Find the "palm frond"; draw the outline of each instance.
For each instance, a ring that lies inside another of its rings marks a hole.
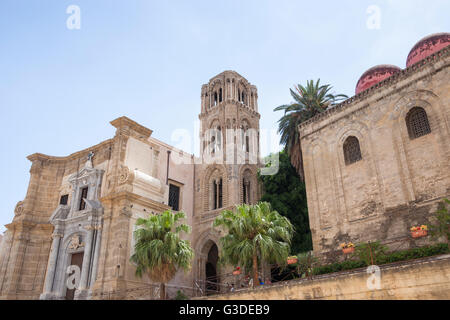
[[[300,135],[297,127],[303,122],[311,118],[333,106],[337,103],[349,97],[343,94],[335,94],[331,93],[332,87],[328,84],[324,85],[320,85],[320,78],[315,82],[312,80],[307,81],[306,87],[299,84],[290,89],[290,93],[295,102],[277,107],[273,111],[284,111],[284,114],[278,122],[279,125],[278,130],[280,134],[280,143],[285,146],[291,160],[292,165],[295,167],[302,180],[304,180],[303,164],[300,140]]]
[[[130,257],[130,261],[136,265],[136,276],[142,277],[145,272],[154,281],[165,283],[172,279],[178,269],[182,269],[186,271],[190,270],[194,253],[188,240],[181,240],[180,236],[181,232],[190,233],[191,229],[188,225],[179,222],[187,216],[182,212],[173,213],[168,210],[160,214],[150,215],[147,219],[141,218],[137,219],[136,224],[139,228],[134,233],[135,240],[134,254]]]

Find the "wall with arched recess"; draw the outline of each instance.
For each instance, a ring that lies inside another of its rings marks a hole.
[[[353,242],[380,241],[384,243],[406,247],[418,245],[417,240],[411,239],[409,230],[412,226],[431,223],[431,217],[441,199],[450,197],[450,127],[449,123],[450,107],[450,49],[443,51],[433,59],[427,60],[419,66],[408,68],[384,80],[379,84],[332,108],[299,126],[302,146],[309,216],[312,233],[314,252],[334,259],[342,255],[339,246],[342,242]],[[427,112],[431,133],[413,139],[409,137],[405,117],[412,107],[421,107]],[[348,136],[355,136],[359,141],[362,159],[349,165],[344,164],[343,143]],[[432,242],[423,239],[422,244]]]
[[[410,91],[400,99],[396,104],[396,108],[392,118],[396,121],[396,129],[400,131],[400,142],[403,146],[406,160],[406,168],[409,172],[414,197],[414,201],[421,200],[429,200],[438,197],[446,192],[446,186],[438,182],[444,178],[449,176],[449,160],[448,155],[450,147],[448,143],[448,138],[450,134],[444,123],[445,119],[445,108],[442,101],[432,90]],[[406,118],[409,111],[415,107],[419,107],[424,109],[427,115],[428,121],[431,131],[429,134],[413,139],[410,138],[407,127]]]

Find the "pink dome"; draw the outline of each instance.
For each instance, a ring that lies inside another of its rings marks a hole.
[[[369,69],[365,72],[363,74],[358,81],[356,87],[355,94],[358,94],[363,91],[382,81],[387,78],[402,70],[398,67],[393,65],[379,65]]]
[[[412,49],[409,54],[407,59],[406,66],[408,67],[416,63],[434,53],[442,49],[450,44],[450,33],[437,33],[428,36],[420,40]]]

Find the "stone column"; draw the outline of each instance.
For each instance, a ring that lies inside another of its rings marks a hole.
[[[85,248],[83,259],[83,263],[82,267],[81,278],[80,282],[79,289],[82,290],[87,288],[87,284],[89,272],[90,262],[92,247],[93,233],[94,231],[92,227],[87,227],[88,231]]]
[[[208,108],[211,108],[212,103],[211,90],[209,93],[209,104]]]
[[[91,276],[90,283],[89,287],[92,287],[94,284],[95,283],[98,266],[98,261],[100,253],[100,245],[102,233],[102,228],[99,226],[97,230],[95,247],[94,250],[94,258],[92,266],[92,271]]]
[[[45,282],[44,293],[51,293],[55,275],[58,253],[62,236],[62,234],[58,233],[55,232],[52,236],[53,240],[52,243],[50,256],[48,261],[47,270],[47,274]]]

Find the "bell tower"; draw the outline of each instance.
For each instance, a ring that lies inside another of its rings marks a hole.
[[[258,199],[257,170],[259,163],[259,128],[258,97],[257,88],[235,71],[224,71],[211,79],[208,83],[203,85],[201,91],[201,111],[199,115],[200,122],[201,164],[197,165],[196,172],[196,214],[201,215],[207,212],[229,208],[241,203],[256,203]]]
[[[206,278],[205,266],[208,261],[208,251],[211,245],[217,245],[220,253],[219,239],[220,235],[210,227],[215,218],[225,209],[232,209],[235,205],[244,203],[251,204],[256,203],[260,197],[257,175],[257,170],[260,166],[259,161],[259,128],[258,97],[257,88],[235,71],[224,71],[211,79],[208,83],[203,85],[201,89],[200,136],[200,164],[195,165],[194,218],[193,242],[196,253],[196,260],[194,270],[194,276],[198,281]]]

